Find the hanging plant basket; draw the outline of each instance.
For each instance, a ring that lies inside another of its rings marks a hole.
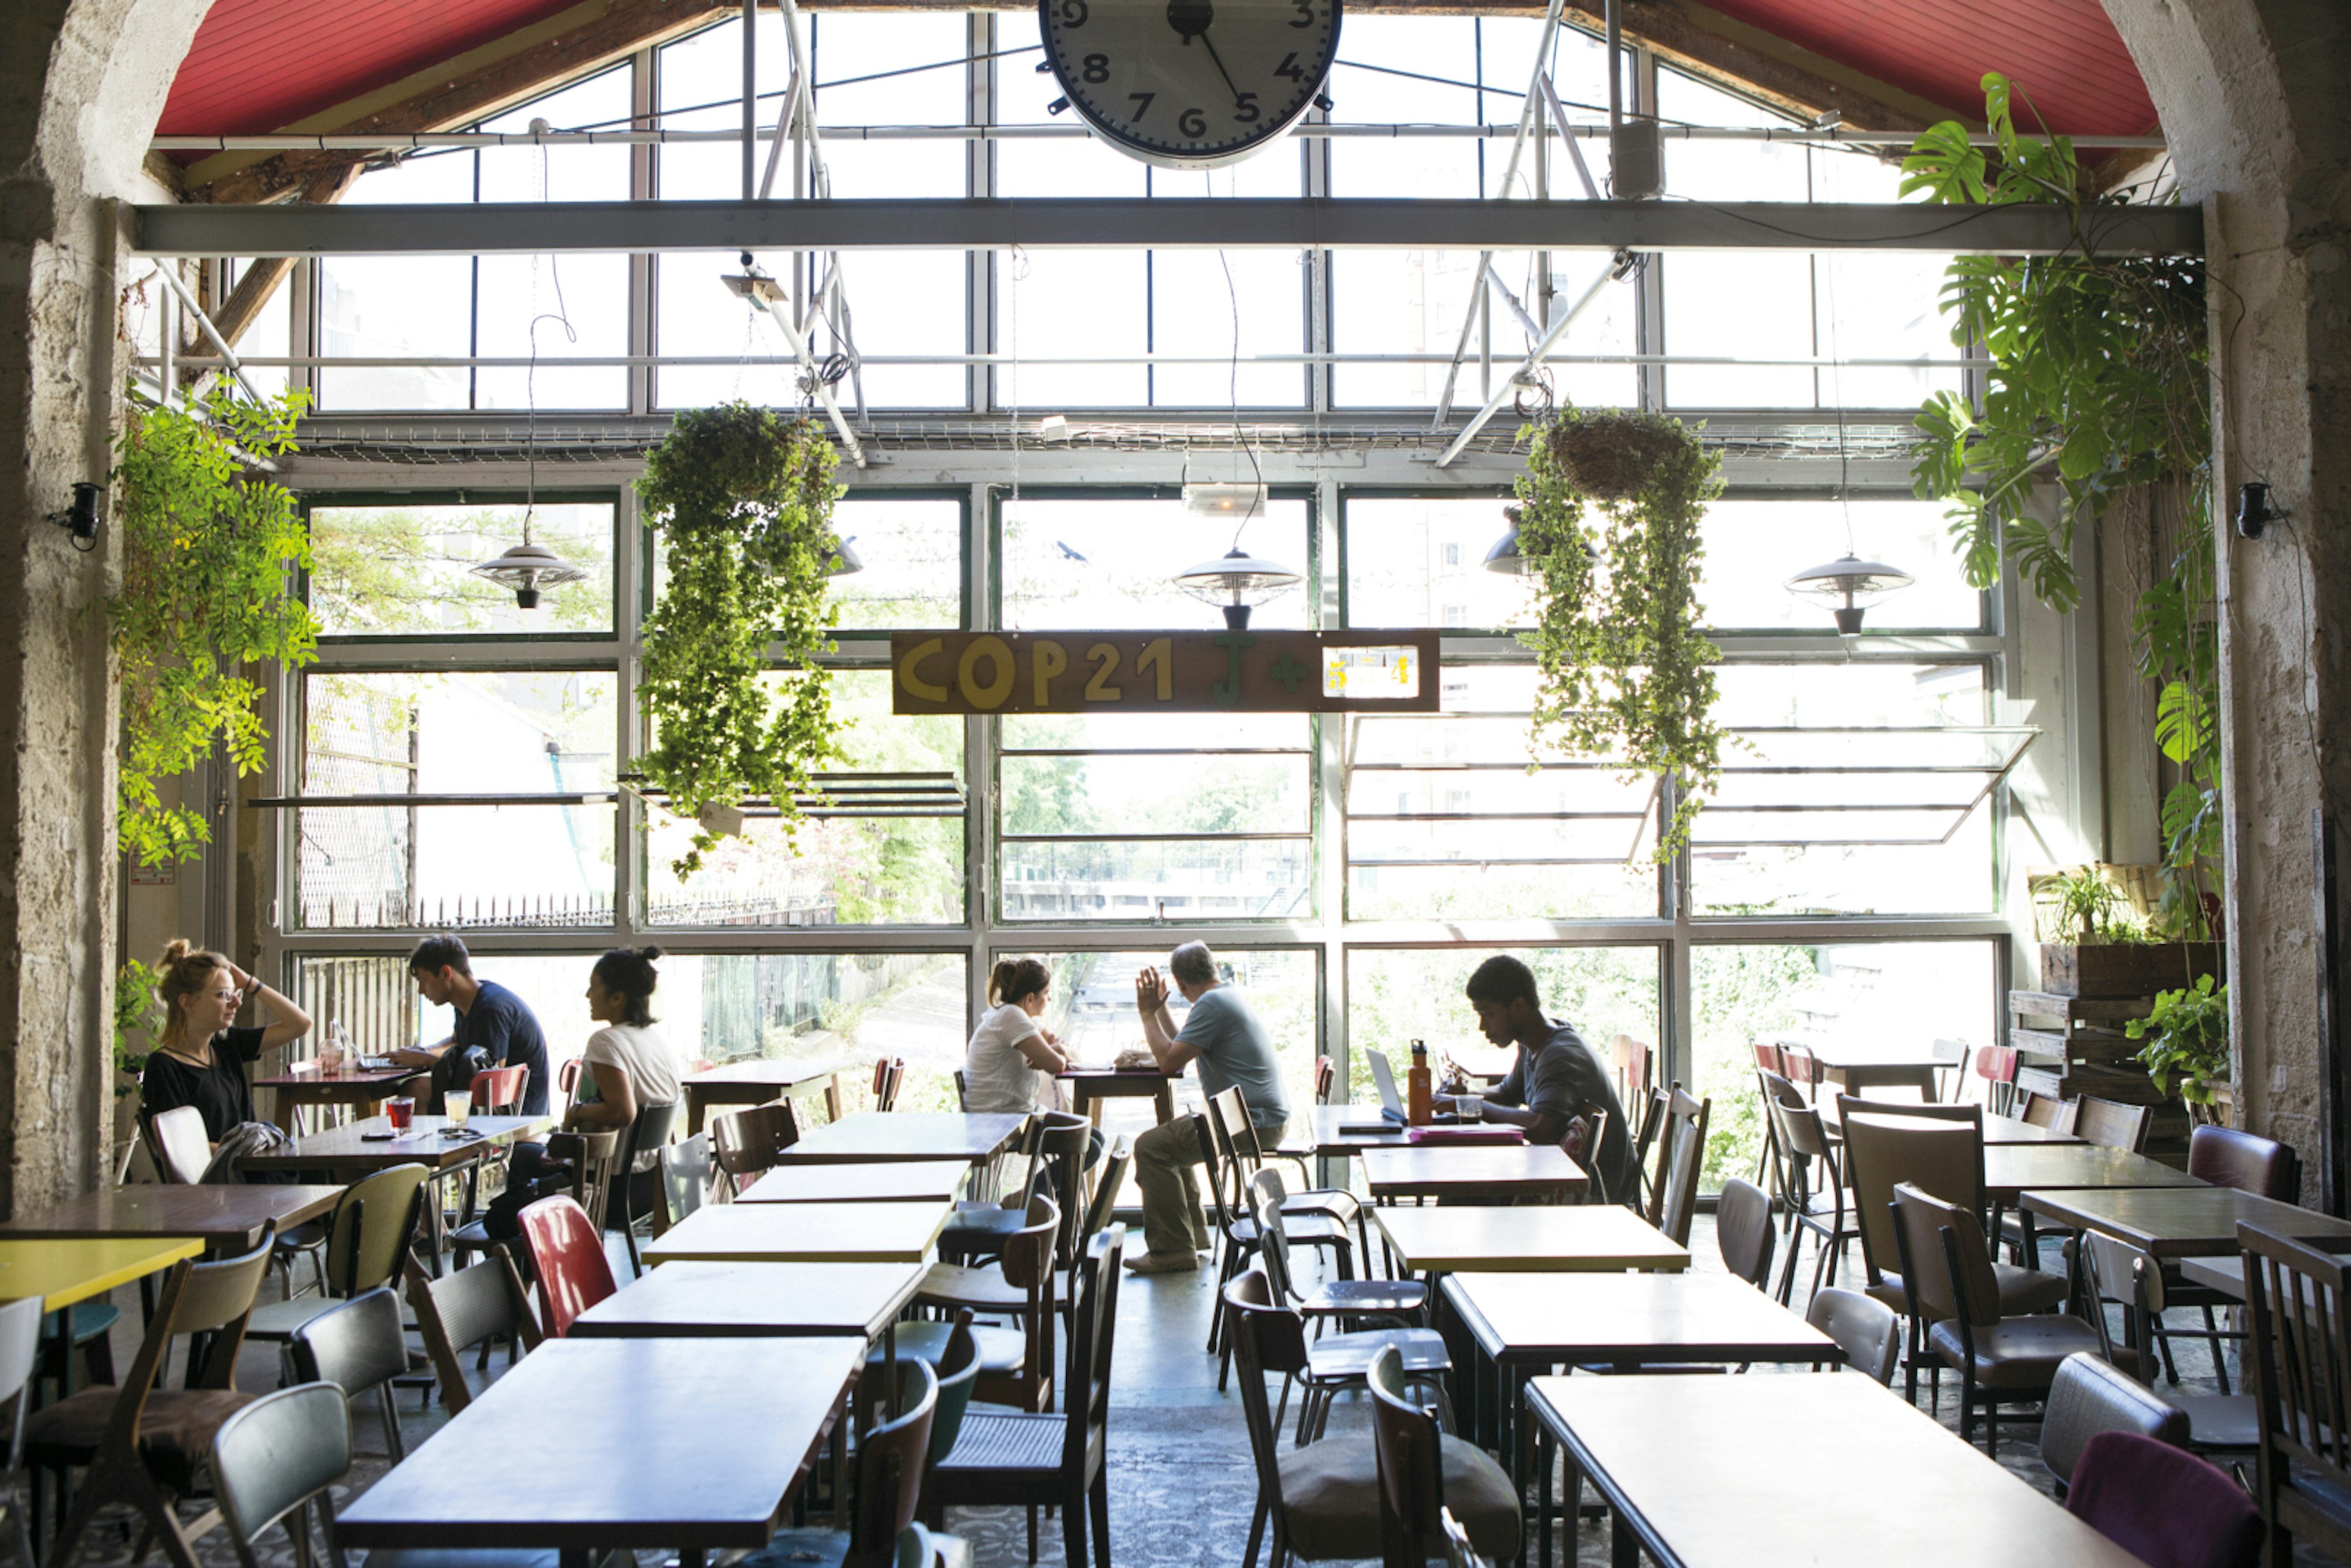
[[[671,434],[649,454],[638,489],[665,552],[664,593],[645,623],[642,699],[654,743],[640,762],[642,779],[666,795],[666,810],[697,825],[689,851],[672,864],[681,878],[699,868],[702,855],[741,824],[744,802],[764,798],[793,835],[821,764],[841,757],[830,703],[830,673],[822,664],[839,610],[828,594],[828,578],[841,561],[831,517],[838,495],[833,445],[816,423],[739,402],[677,415]],[[771,647],[781,653],[781,671],[769,662]]]
[[[1627,501],[1642,494],[1661,472],[1682,455],[1690,436],[1677,422],[1643,415],[1567,411],[1577,416],[1556,418],[1544,428],[1544,438],[1559,472],[1583,495],[1602,501]]]

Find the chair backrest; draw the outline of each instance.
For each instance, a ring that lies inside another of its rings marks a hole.
[[[542,1341],[509,1251],[502,1245],[496,1258],[471,1268],[451,1270],[436,1279],[412,1258],[405,1268],[406,1293],[434,1371],[444,1406],[453,1416],[466,1407],[473,1398],[457,1354],[494,1337],[513,1335],[526,1353]]]
[[[2152,1347],[2151,1327],[2159,1320],[2167,1301],[2162,1270],[2155,1259],[2126,1242],[2089,1230],[2080,1237],[2079,1259],[2084,1280],[2095,1301],[2120,1302],[2126,1323],[2128,1343],[2141,1352],[2137,1372],[2142,1382],[2151,1381],[2152,1365],[2145,1358]],[[2114,1341],[2105,1311],[2091,1314],[2106,1360],[2119,1364],[2123,1353]]]
[[[1048,1193],[1040,1191],[1028,1201],[1024,1227],[1005,1238],[998,1266],[1006,1283],[1025,1292],[1025,1307],[1020,1319],[1025,1336],[1022,1366],[1011,1387],[1019,1406],[1035,1412],[1050,1409],[1056,1369],[1054,1342],[1060,1275],[1055,1250],[1062,1222],[1061,1207]],[[990,1400],[1004,1399],[1002,1392],[991,1392]]]
[[[712,1164],[709,1134],[704,1133],[661,1148],[659,1162],[663,1207],[657,1218],[664,1230],[700,1208],[708,1199],[712,1183]]]
[[[930,1366],[921,1360],[910,1358],[898,1363],[902,1414],[863,1434],[857,1455],[857,1476],[849,1549],[843,1560],[846,1568],[878,1568],[894,1561],[898,1537],[914,1520],[929,1459],[938,1395],[938,1379]]]
[[[1095,1193],[1083,1222],[1083,1234],[1089,1238],[1107,1227],[1113,1215],[1116,1202],[1133,1164],[1133,1144],[1130,1135],[1122,1134],[1111,1146],[1095,1178]]]
[[[517,1066],[487,1069],[476,1072],[472,1079],[469,1091],[471,1109],[476,1113],[491,1114],[515,1113],[519,1111],[527,1086],[528,1068]]]
[[[1765,1108],[1786,1155],[1811,1160],[1833,1160],[1833,1149],[1818,1109],[1792,1081],[1781,1075],[1760,1073],[1765,1088]]]
[[[1449,1508],[1440,1509],[1439,1519],[1443,1532],[1447,1568],[1493,1568],[1491,1562],[1478,1552],[1464,1526]]]
[[[1894,1203],[1897,1245],[1905,1286],[1914,1308],[1931,1323],[1955,1320],[1976,1329],[1995,1326],[2001,1316],[1997,1282],[1980,1225],[1973,1212],[1945,1202],[1906,1182],[1894,1188]]]
[[[1246,1426],[1257,1477],[1259,1496],[1272,1514],[1276,1529],[1287,1532],[1280,1459],[1281,1448],[1276,1416],[1264,1382],[1270,1374],[1287,1379],[1309,1365],[1303,1322],[1298,1314],[1279,1302],[1275,1289],[1261,1269],[1254,1266],[1228,1282],[1222,1292]]]
[[[1604,1204],[1615,1201],[1595,1160],[1604,1138],[1607,1113],[1604,1108],[1593,1107],[1578,1116],[1570,1118],[1562,1132],[1559,1145],[1562,1153],[1584,1171],[1590,1179],[1589,1200]]]
[[[1055,1258],[1064,1269],[1073,1263],[1083,1242],[1083,1225],[1088,1207],[1084,1166],[1093,1130],[1087,1117],[1063,1113],[1046,1113],[1039,1116],[1044,1126],[1037,1154],[1063,1223],[1056,1238]]]
[[[198,1184],[212,1156],[202,1112],[193,1106],[181,1106],[157,1113],[149,1121],[152,1150],[162,1175],[169,1182],[188,1185]]]
[[[1329,1055],[1318,1055],[1316,1061],[1313,1089],[1316,1103],[1328,1103],[1335,1080],[1335,1065]]]
[[[1845,1356],[1845,1363],[1883,1385],[1890,1385],[1901,1347],[1901,1316],[1891,1306],[1865,1293],[1838,1287],[1825,1287],[1814,1292],[1805,1312],[1806,1322],[1833,1339]]]
[[[1390,1568],[1421,1568],[1428,1542],[1441,1533],[1440,1517],[1444,1511],[1441,1438],[1434,1416],[1411,1402],[1405,1394],[1400,1352],[1393,1343],[1381,1346],[1369,1364],[1367,1381],[1373,1398],[1374,1451],[1384,1562]]]
[[[1840,1117],[1850,1113],[1930,1121],[1965,1124],[1980,1128],[1983,1116],[1982,1106],[1975,1104],[1949,1104],[1931,1102],[1873,1101],[1839,1093],[1836,1098]]]
[[[1125,1233],[1123,1223],[1115,1223],[1089,1239],[1077,1268],[1068,1386],[1063,1393],[1067,1413],[1062,1462],[1065,1473],[1082,1474],[1089,1448],[1106,1442],[1118,1292]]]
[[[1938,1039],[1932,1041],[1931,1053],[1938,1062],[1953,1069],[1949,1096],[1952,1103],[1965,1103],[1969,1068],[1973,1053],[1973,1048],[1961,1040]]]
[[[1647,1044],[1626,1034],[1619,1033],[1612,1038],[1610,1048],[1611,1064],[1621,1105],[1632,1105],[1637,1101],[1646,1101],[1651,1086],[1652,1051]]]
[[[30,1401],[30,1385],[39,1353],[44,1305],[42,1297],[31,1296],[0,1304],[0,1400],[9,1403],[11,1425],[5,1447],[5,1469],[12,1472],[21,1466],[24,1425]]]
[[[956,1069],[951,1075],[956,1092],[958,1111],[968,1113],[969,1109],[966,1077],[961,1069]]]
[[[2241,1221],[2237,1227],[2249,1312],[2246,1356],[2261,1434],[2259,1473],[2264,1510],[2274,1511],[2276,1495],[2292,1481],[2296,1466],[2308,1469],[2321,1484],[2338,1490],[2351,1485],[2351,1423],[2341,1416],[2346,1389],[2351,1389],[2351,1316],[2346,1316],[2345,1292],[2351,1288],[2351,1267],[2337,1258]]]
[[[392,1289],[379,1286],[314,1317],[292,1333],[290,1356],[298,1381],[338,1384],[349,1396],[377,1388],[409,1371],[399,1298]]]
[[[640,1106],[622,1140],[622,1147],[611,1175],[615,1195],[621,1197],[623,1210],[627,1210],[630,1176],[636,1168],[638,1155],[657,1151],[667,1145],[681,1106],[677,1102],[664,1104],[647,1104]]]
[[[2143,1147],[2151,1122],[2153,1107],[2147,1105],[2127,1105],[2104,1098],[2084,1095],[2076,1101],[2075,1134],[2087,1143],[2137,1153]]]
[[[885,1112],[893,1111],[905,1067],[904,1058],[883,1058],[876,1061],[872,1087],[875,1111]]]
[[[2085,1446],[2103,1432],[2126,1431],[2167,1443],[2184,1445],[2189,1439],[2190,1423],[2187,1411],[2167,1402],[2118,1368],[2086,1352],[2076,1352],[2059,1364],[2044,1403],[2040,1442],[2043,1462],[2060,1482],[2071,1483]]]
[[[183,1381],[189,1388],[234,1389],[235,1367],[259,1285],[272,1260],[277,1231],[274,1223],[265,1224],[256,1247],[242,1256],[181,1264],[167,1276],[143,1338],[109,1418],[109,1436],[128,1444],[138,1431],[149,1392],[161,1385],[173,1337],[191,1336],[191,1364]]]
[[[1976,1075],[1990,1083],[2014,1083],[2019,1066],[2019,1052],[2015,1048],[2001,1046],[1977,1047],[1974,1056],[1974,1069]]]
[[[518,1214],[522,1241],[529,1255],[541,1296],[542,1332],[548,1339],[564,1339],[577,1316],[614,1293],[617,1288],[598,1228],[579,1203],[559,1195],[527,1205]]]
[[[2235,1129],[2208,1125],[2196,1127],[2191,1133],[2188,1166],[2189,1173],[2216,1186],[2231,1187],[2284,1202],[2296,1202],[2300,1193],[2299,1162],[2293,1148],[2281,1143]]]
[[[232,1414],[218,1428],[213,1441],[212,1467],[217,1504],[243,1568],[259,1568],[255,1543],[271,1526],[345,1479],[350,1467],[352,1442],[348,1404],[341,1391],[330,1385],[313,1383],[290,1386],[258,1398]],[[331,1551],[331,1504],[320,1508]],[[304,1525],[296,1518],[287,1528],[299,1538]],[[297,1553],[303,1563],[310,1561],[307,1547]]]
[[[1767,1288],[1776,1239],[1770,1197],[1762,1188],[1735,1176],[1725,1183],[1719,1199],[1716,1219],[1719,1249],[1728,1271],[1760,1290]]]
[[[1775,1042],[1750,1039],[1750,1049],[1758,1070],[1785,1077],[1785,1069],[1781,1046]]]
[[[1783,1075],[1809,1094],[1815,1092],[1823,1077],[1816,1055],[1809,1047],[1782,1040],[1780,1047]]]
[[[2212,1464],[2175,1446],[2127,1432],[2109,1432],[2092,1438],[2082,1452],[2065,1503],[2068,1511],[2153,1568],[2255,1568],[2261,1561],[2265,1532],[2262,1514],[2237,1482]]]
[[[789,1101],[781,1099],[712,1118],[708,1129],[716,1163],[738,1189],[774,1166],[782,1151],[799,1142],[798,1116]]]
[[[1983,1176],[1980,1127],[1936,1117],[1856,1114],[1850,1107],[1859,1103],[1839,1096],[1845,1152],[1844,1173],[1852,1188],[1867,1278],[1872,1284],[1898,1270],[1898,1249],[1890,1209],[1896,1186],[1905,1183],[1972,1210],[1980,1206]]]
[[[1251,1176],[1248,1196],[1249,1216],[1256,1226],[1259,1259],[1275,1291],[1277,1301],[1287,1307],[1300,1299],[1290,1270],[1285,1227],[1280,1210],[1287,1195],[1280,1172],[1267,1167]]]
[[[405,1164],[371,1174],[348,1186],[340,1199],[331,1222],[326,1252],[326,1275],[329,1292],[340,1296],[356,1295],[386,1284],[397,1277],[415,1235],[429,1172],[423,1164]]]
[[[1687,1246],[1693,1222],[1711,1101],[1692,1098],[1676,1083],[1667,1094],[1665,1130],[1660,1138],[1657,1171],[1651,1190],[1647,1214],[1648,1221],[1678,1244]]]
[[[2066,1134],[2074,1133],[2078,1113],[2078,1103],[2028,1092],[2023,1097],[2022,1120],[2027,1124]]]
[[[1635,1134],[1631,1154],[1637,1177],[1646,1185],[1648,1179],[1646,1169],[1649,1152],[1656,1143],[1667,1120],[1674,1091],[1662,1087],[1655,1087],[1648,1091]],[[1639,1194],[1619,1195],[1627,1201],[1638,1201]]]
[[[972,1328],[972,1312],[968,1308],[957,1310],[953,1330],[942,1353],[936,1371],[937,1404],[934,1418],[928,1461],[933,1467],[943,1461],[956,1445],[982,1366],[979,1345]]]
[[[559,1093],[566,1107],[571,1103],[583,1071],[583,1061],[578,1057],[563,1062],[558,1071],[557,1085]]]

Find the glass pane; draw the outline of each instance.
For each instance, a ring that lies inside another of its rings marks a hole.
[[[883,1056],[904,1058],[908,1070],[896,1104],[904,1111],[953,1111],[956,1106],[952,1073],[960,1067],[967,1034],[967,958],[948,954],[794,953],[751,955],[673,955],[662,961],[663,981],[657,998],[664,1034],[683,1054],[718,1062],[749,1059],[862,1062]],[[823,1116],[821,1098],[795,1101],[801,1115]],[[842,1085],[852,1096],[858,1088],[851,1073]]]
[[[613,788],[617,679],[608,672],[528,672],[313,674],[304,676],[305,731],[302,789],[305,794],[447,793],[547,793]]]
[[[335,256],[319,263],[319,349],[324,358],[463,358],[473,352],[475,259],[463,256]],[[322,367],[317,374],[320,409],[439,410],[466,408],[471,402],[471,372],[461,367]],[[423,155],[361,176],[343,200],[348,204],[467,203],[475,199],[475,154],[461,152]]]
[[[1948,361],[1940,367],[1915,369],[1841,365],[1819,372],[1821,399],[1827,405],[1868,409],[1912,409],[1933,392],[1960,389],[1963,374],[1954,362],[1959,355],[1938,305],[1946,265],[1941,257],[1896,254],[1835,253],[1813,257],[1823,351],[1833,359],[1926,359]],[[1893,197],[1852,198],[1827,196],[1823,200],[1868,199],[1890,201]]]
[[[1987,1042],[1996,1031],[1993,943],[1981,940],[1804,946],[1699,946],[1692,948],[1697,1092],[1712,1100],[1701,1189],[1716,1191],[1731,1176],[1752,1180],[1764,1130],[1750,1042],[1793,1036],[1865,1043],[1890,1052],[1928,1051],[1938,1038]]]
[[[964,816],[832,817],[803,822],[796,851],[777,818],[752,816],[742,837],[725,839],[692,877],[681,883],[671,865],[688,847],[692,828],[656,807],[650,807],[645,873],[649,917],[657,924],[754,925],[944,924],[963,919],[965,877]],[[832,711],[851,723],[842,743],[849,757],[832,768],[846,773],[944,773],[961,779],[963,727],[959,719],[938,716],[891,716],[887,671],[835,671],[832,682]]]
[[[1005,843],[1002,852],[1002,896],[1006,921],[1306,920],[1314,915],[1311,842],[1301,838],[1271,841],[1194,840],[1168,842],[1076,840]]]
[[[871,498],[851,497],[835,504],[834,532],[853,549],[862,563],[862,570],[829,580],[831,597],[840,606],[839,630],[960,627],[962,621],[963,503],[956,499],[883,497]]]
[[[1426,1040],[1434,1060],[1448,1056],[1465,1065],[1507,1067],[1507,1051],[1485,1040],[1463,989],[1476,967],[1498,952],[1509,952],[1533,970],[1546,1016],[1572,1024],[1605,1066],[1609,1043],[1621,1033],[1653,1045],[1659,1038],[1659,950],[1652,946],[1610,947],[1348,949],[1345,977],[1353,1103],[1375,1103],[1367,1051],[1383,1051],[1398,1070],[1407,1064],[1411,1040]]]
[[[1148,756],[1006,758],[1002,764],[1003,789],[1008,803],[1007,833],[1024,831],[1011,823],[1024,816],[1042,815],[1035,807],[1050,800],[1068,800],[1076,810],[1064,814],[1065,826],[1025,831],[1118,834],[1307,832],[1310,822],[1311,788],[1307,757]]]
[[[292,317],[287,273],[281,276],[268,299],[234,346],[240,359],[247,361],[244,375],[263,396],[281,395],[289,383],[287,368],[252,366],[251,359],[290,357]],[[232,261],[227,284],[232,290],[242,281],[255,263],[247,260]]]
[[[523,539],[524,507],[519,502],[503,505],[315,505],[309,514],[313,562],[308,578],[308,601],[328,635],[437,635],[457,633],[605,632],[611,630],[613,506],[609,502],[540,502],[529,520],[532,539],[590,571],[585,580],[546,588],[536,610],[519,610],[513,591],[471,573],[471,567],[491,560]]]
[[[340,1022],[355,1045],[367,1053],[438,1044],[450,1039],[455,1019],[453,1008],[431,1005],[418,996],[403,952],[357,956],[299,955],[294,958],[294,998],[318,1022],[307,1043],[314,1049],[330,1022]],[[550,1072],[580,1057],[588,1036],[601,1026],[589,1018],[584,989],[601,944],[571,954],[519,956],[487,952],[478,940],[471,945],[475,976],[513,990],[538,1019],[547,1040]],[[674,1025],[681,992],[674,959],[664,959],[654,1009],[665,1039],[683,1059],[690,1056],[689,1040]]]
[[[1532,625],[1531,580],[1484,570],[1485,556],[1508,532],[1503,497],[1465,497],[1348,499],[1344,504],[1345,617],[1349,627],[1437,627],[1450,630],[1487,630]]]
[[[494,409],[618,409],[626,405],[628,371],[623,366],[566,366],[565,360],[621,358],[628,355],[629,283],[627,256],[617,255],[484,256],[476,258],[480,311],[477,349],[481,356],[539,361],[536,369],[486,366],[476,371],[476,407]]]
[[[1725,629],[1765,628],[1825,632],[1834,625],[1822,600],[1787,592],[1784,582],[1798,570],[1852,553],[1898,567],[1917,578],[1913,585],[1887,595],[1869,608],[1865,623],[1870,630],[1979,630],[1983,622],[1983,595],[1965,582],[1959,560],[1951,550],[1939,503],[1903,499],[1716,500],[1708,509],[1701,534],[1706,551],[1699,593],[1710,626]]]
[[[1171,580],[1180,571],[1236,548],[1233,522],[1190,514],[1178,500],[1021,497],[1002,507],[1001,624],[1009,630],[1169,628],[1215,629],[1222,624],[1217,610],[1177,590]],[[1302,573],[1308,570],[1306,501],[1274,498],[1240,530],[1242,549]],[[1302,629],[1311,624],[1308,584],[1256,607],[1251,624],[1262,629]],[[1226,460],[1217,458],[1194,476],[1201,479],[1230,480]]]

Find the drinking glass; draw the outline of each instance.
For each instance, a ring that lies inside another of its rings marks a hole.
[[[395,1134],[404,1134],[411,1129],[415,1102],[412,1097],[400,1097],[386,1101],[385,1109],[390,1126]]]
[[[444,1093],[444,1112],[449,1126],[453,1128],[463,1128],[466,1124],[471,1105],[470,1092],[452,1092]]]

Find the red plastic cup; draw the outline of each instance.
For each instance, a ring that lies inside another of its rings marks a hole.
[[[386,1101],[385,1111],[392,1129],[397,1134],[405,1134],[411,1129],[415,1103],[412,1097],[400,1097]]]

